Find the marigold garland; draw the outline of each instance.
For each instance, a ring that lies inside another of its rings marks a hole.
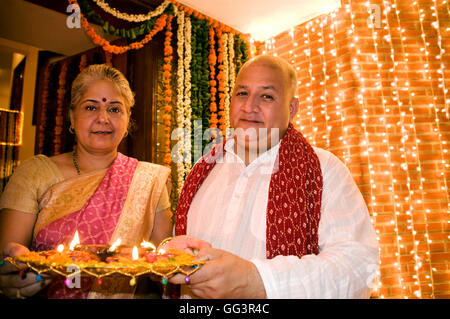
[[[226,137],[226,130],[230,127],[229,114],[230,99],[229,90],[229,67],[228,44],[228,36],[227,32],[222,34],[223,54],[223,79],[224,87],[223,116],[223,124],[221,128],[220,128],[224,137]]]
[[[57,98],[57,106],[55,119],[54,136],[54,146],[53,155],[57,155],[61,153],[62,144],[61,141],[61,136],[63,129],[64,118],[63,113],[63,108],[65,103],[66,83],[66,78],[68,65],[67,61],[62,63],[58,81]]]
[[[166,166],[170,167],[171,161],[171,129],[172,97],[172,91],[171,84],[172,72],[173,49],[171,45],[172,35],[172,25],[171,23],[173,16],[169,16],[165,33],[164,50],[163,80],[164,82],[164,104],[165,102],[164,111],[165,113],[163,117],[165,137],[164,158],[163,162]]]
[[[94,44],[102,46],[105,51],[115,54],[122,54],[130,50],[135,50],[140,49],[152,39],[157,33],[165,28],[167,24],[168,14],[163,14],[157,19],[153,28],[145,37],[143,40],[134,42],[128,45],[124,46],[111,45],[111,43],[97,34],[94,29],[90,27],[89,23],[82,13],[80,13],[81,24],[84,30],[88,36],[90,36]],[[78,5],[77,0],[69,0],[69,3]]]
[[[192,155],[191,148],[191,141],[192,129],[191,122],[192,118],[191,97],[191,70],[190,72],[192,57],[191,39],[192,31],[191,19],[185,16],[185,39],[184,43],[185,47],[185,61],[184,65],[185,73],[184,77],[185,83],[184,85],[185,89],[185,102],[184,100],[185,123],[184,127],[186,131],[186,136],[185,141],[184,150],[190,150],[185,152],[187,156],[185,160],[185,171],[187,175],[191,168]]]
[[[50,74],[50,64],[47,64],[44,69],[43,82],[43,89],[41,97],[41,104],[39,129],[38,138],[38,154],[44,153],[43,152],[45,137],[45,132],[47,117],[47,112],[49,92]]]
[[[216,85],[217,85],[215,69],[216,67],[217,59],[215,47],[215,32],[213,27],[210,27],[209,31],[210,53],[208,59],[210,70],[210,96],[211,94],[210,101],[210,110],[211,114],[210,119],[210,128],[217,128],[218,119],[217,118],[217,109],[216,98],[217,90]]]
[[[104,20],[97,12],[92,9],[91,5],[90,0],[77,0],[81,11],[86,18],[92,23],[102,26],[102,30],[104,34],[108,34],[114,36],[129,39],[127,40],[135,41],[135,39],[148,33],[153,29],[156,20],[158,16],[164,12],[159,13],[150,19],[145,21],[141,23],[137,26],[128,28],[122,28],[114,27],[114,25],[109,24],[109,22]],[[169,3],[169,5],[165,11],[169,15],[176,10],[173,5]]]
[[[184,11],[186,15],[192,15],[197,18],[199,19],[206,20],[210,23],[210,25],[216,29],[220,29],[219,28],[225,32],[230,32],[234,34],[239,34],[239,32],[224,24],[220,22],[193,9],[185,6],[181,4],[175,0],[170,0],[175,7],[180,11]]]
[[[228,38],[229,44],[228,42],[229,54],[228,60],[229,62],[229,88],[230,100],[231,98],[232,92],[234,88],[236,76],[235,60],[234,41],[234,36],[231,34],[229,34]],[[228,122],[228,127],[230,127]]]
[[[177,79],[177,93],[176,114],[177,124],[178,128],[184,128],[184,71],[184,40],[185,42],[184,33],[184,12],[179,12],[177,15],[177,22],[178,26],[177,33],[177,52],[178,56]],[[182,134],[178,136],[177,162],[176,163],[177,168],[176,189],[176,199],[180,196],[184,182],[185,176],[184,153],[184,131]]]
[[[222,31],[220,28],[217,33],[218,41],[218,50],[217,48],[218,56],[217,60],[218,66],[219,71],[217,76],[218,84],[219,109],[218,113],[219,119],[218,118],[219,128],[223,135],[226,128],[225,119],[225,80],[224,67],[225,69],[224,62],[224,44],[222,35]]]

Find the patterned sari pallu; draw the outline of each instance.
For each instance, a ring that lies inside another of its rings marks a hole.
[[[278,255],[294,255],[300,257],[309,254],[318,254],[318,228],[320,217],[321,201],[323,182],[319,160],[313,149],[300,132],[296,131],[291,124],[282,139],[276,161],[276,165],[271,177],[268,195],[268,201],[266,215],[266,253],[268,260]],[[225,142],[215,147],[211,152],[207,154],[194,166],[185,183],[181,193],[176,215],[175,231],[177,235],[185,235],[189,208],[196,193],[215,165],[217,160],[223,155]]]

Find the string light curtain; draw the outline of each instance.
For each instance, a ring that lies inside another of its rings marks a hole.
[[[23,119],[23,112],[15,110],[5,109],[0,109],[0,196],[15,168],[18,164],[18,150],[20,145],[22,145]]]
[[[265,42],[261,52],[280,56],[290,62],[297,70],[299,89],[300,111],[294,121],[295,126],[302,131],[311,144],[329,150],[340,158],[349,168],[367,203],[380,246],[380,266],[372,287],[372,298],[450,298],[450,245],[449,154],[450,120],[449,116],[450,96],[450,4],[444,0],[424,1],[384,0],[343,0],[341,8],[297,26]]]

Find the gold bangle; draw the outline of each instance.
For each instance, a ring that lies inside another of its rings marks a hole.
[[[159,251],[160,247],[161,247],[165,244],[173,239],[173,237],[168,237],[164,239],[163,239],[159,245],[158,246],[156,250],[157,251]]]

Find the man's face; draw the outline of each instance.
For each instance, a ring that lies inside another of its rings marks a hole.
[[[281,70],[259,63],[254,63],[241,70],[237,79],[231,100],[230,109],[230,121],[231,127],[238,131],[239,129],[256,132],[257,136],[247,137],[247,142],[256,139],[261,143],[267,142],[268,148],[278,143],[278,140],[271,140],[277,136],[277,132],[280,139],[287,130],[292,112],[297,112],[292,107],[292,97],[289,93],[289,89],[288,84]],[[266,134],[258,129],[267,129]]]

